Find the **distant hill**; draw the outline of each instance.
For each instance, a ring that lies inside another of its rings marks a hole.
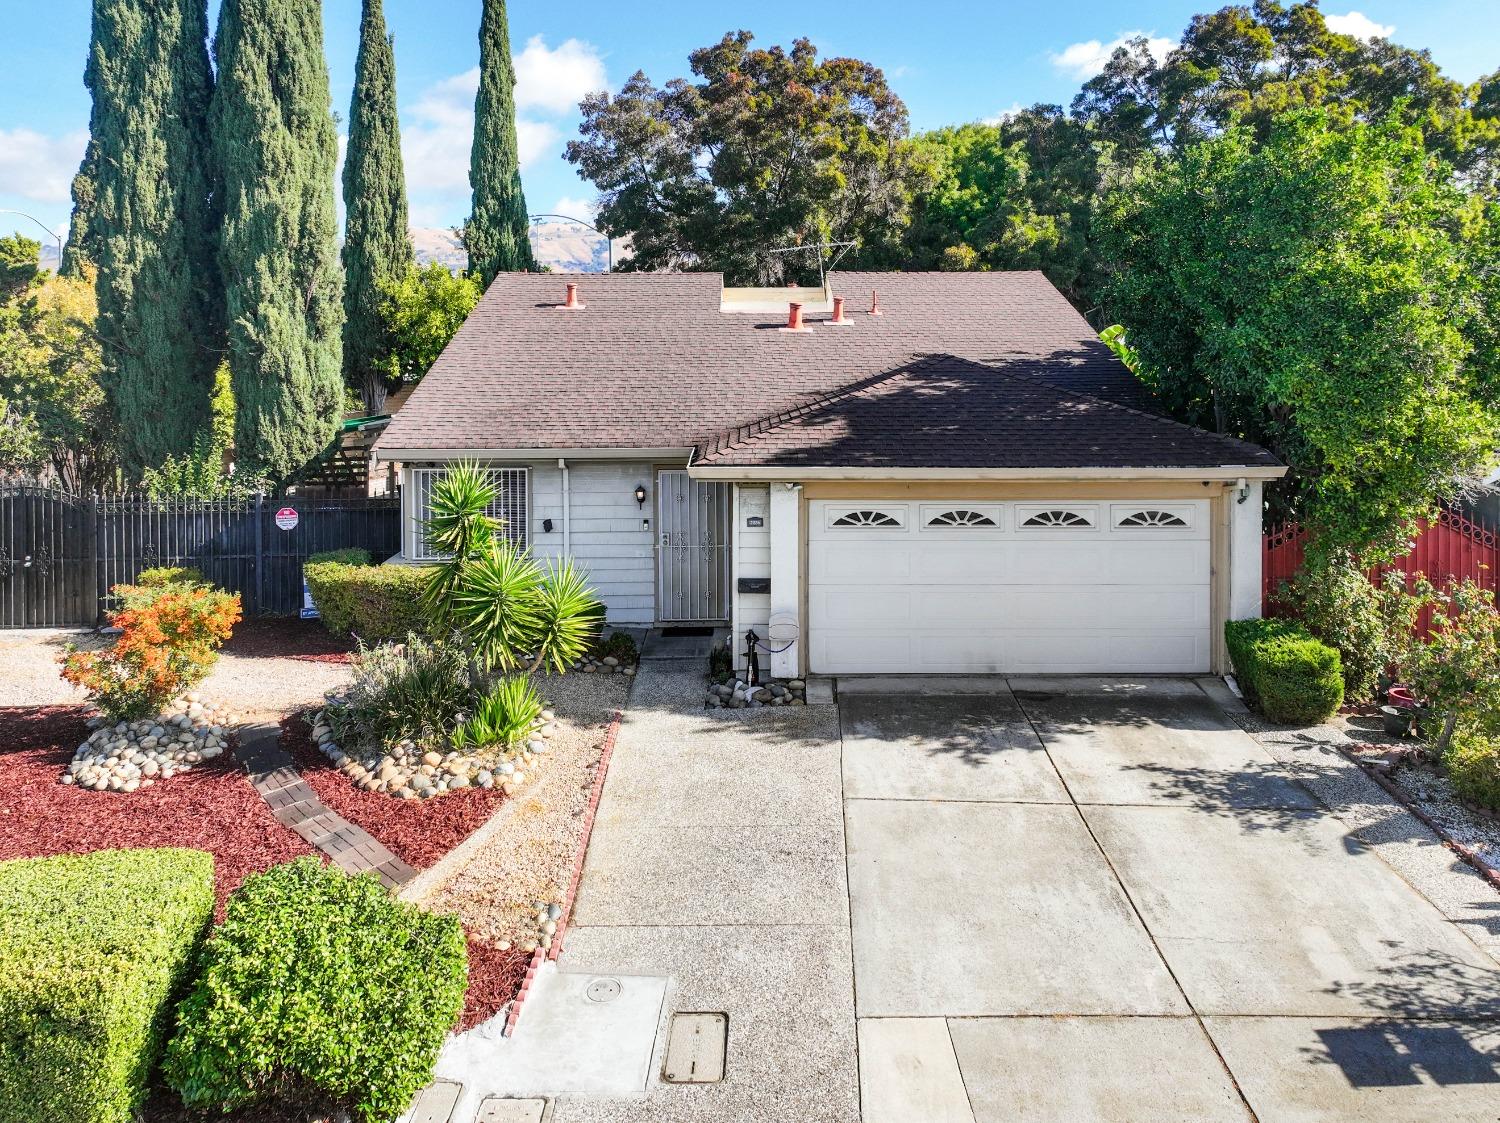
[[[56,241],[43,243],[40,254],[40,264],[43,269],[56,272],[60,264],[58,248]]]
[[[540,264],[559,272],[605,272],[608,268],[608,243],[603,237],[576,225],[563,223],[538,223],[531,226],[530,233],[533,252]],[[467,257],[454,232],[447,228],[414,227],[411,232],[417,260],[420,264],[438,262],[455,271],[467,267]]]

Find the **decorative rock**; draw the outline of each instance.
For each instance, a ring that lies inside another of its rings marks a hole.
[[[424,765],[436,768],[435,767],[443,763],[443,757],[438,753],[429,751],[423,755],[422,760]]]

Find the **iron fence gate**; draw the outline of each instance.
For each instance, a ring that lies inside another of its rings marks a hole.
[[[212,584],[241,594],[246,614],[291,614],[302,606],[302,565],[311,554],[343,548],[364,548],[379,562],[400,550],[400,498],[318,499],[258,497],[242,500],[152,500],[137,498],[82,498],[42,487],[0,486],[0,628],[61,627],[96,624],[102,617],[111,586],[133,582],[142,569],[169,564],[197,567]]]
[[[657,478],[658,545],[657,550],[657,612],[660,622],[720,622],[728,620],[731,523],[730,485],[690,479],[685,470],[661,470]]]

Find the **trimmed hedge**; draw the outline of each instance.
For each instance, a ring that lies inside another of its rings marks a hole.
[[[316,564],[330,562],[347,565],[362,566],[367,566],[371,564],[371,556],[368,550],[361,548],[345,548],[336,550],[312,554],[306,560],[304,564]]]
[[[0,863],[0,1123],[125,1123],[136,1116],[171,1024],[171,1005],[186,983],[214,910],[213,859],[207,852],[180,849],[106,851]]]
[[[1273,721],[1289,724],[1314,724],[1325,720],[1338,710],[1344,698],[1343,669],[1338,651],[1312,637],[1297,623],[1275,619],[1258,619],[1227,622],[1225,630],[1226,641],[1237,677],[1248,702]]]
[[[334,634],[345,635],[352,633],[371,645],[404,640],[408,633],[427,634],[431,631],[429,620],[421,605],[421,598],[431,567],[393,564],[375,566],[335,561],[310,561],[303,568],[309,592],[325,626]]]
[[[467,979],[466,939],[456,917],[430,914],[392,898],[373,876],[351,877],[308,856],[250,877],[229,898],[225,919],[204,947],[202,975],[178,1010],[178,1029],[168,1048],[164,1074],[189,1107],[225,1111],[259,1100],[304,1101],[325,1096],[348,1108],[361,1123],[387,1123],[399,1116],[431,1078],[440,1047],[462,1011]]]

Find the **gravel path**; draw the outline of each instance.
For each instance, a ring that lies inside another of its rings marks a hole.
[[[631,680],[623,676],[572,674],[542,681],[542,690],[558,714],[558,731],[551,741],[552,750],[535,783],[506,803],[495,819],[454,854],[455,870],[446,862],[435,868],[433,877],[411,885],[409,898],[434,911],[458,913],[467,930],[484,940],[517,944],[536,936],[538,902],[561,902],[571,876],[582,820],[606,732],[615,712],[625,707]]]
[[[0,698],[0,707],[23,707],[78,704],[85,701],[85,694],[61,679],[59,661],[70,641],[82,646],[92,646],[100,641],[93,633],[70,630],[0,631]]]

